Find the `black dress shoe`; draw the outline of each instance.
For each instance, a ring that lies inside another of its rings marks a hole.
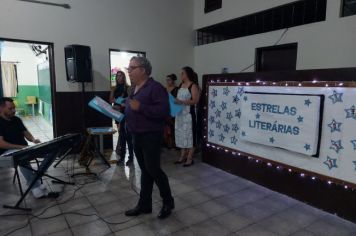
[[[157,217],[157,218],[162,219],[164,219],[171,215],[172,209],[174,209],[174,204],[172,205],[163,205]]]
[[[141,214],[147,214],[152,213],[152,208],[143,208],[139,206],[136,206],[136,207],[132,209],[125,212],[125,215],[128,216],[137,216]]]

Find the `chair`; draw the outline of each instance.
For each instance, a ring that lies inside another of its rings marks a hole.
[[[19,104],[17,99],[13,99],[14,104],[16,108],[16,115],[20,115],[23,114],[21,115],[26,116],[25,109],[19,107]]]
[[[35,107],[34,109],[35,104],[37,104],[36,96],[28,96],[27,95],[25,104],[33,106],[32,107],[32,116],[35,116]]]

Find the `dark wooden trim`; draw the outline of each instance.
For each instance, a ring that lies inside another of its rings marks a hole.
[[[56,101],[55,97],[56,91],[56,82],[55,69],[54,44],[49,44],[48,51],[50,72],[51,88],[51,92],[52,108],[52,112],[53,111],[55,111],[56,107]],[[57,125],[56,121],[57,121],[55,114],[52,113],[52,119],[53,133],[53,137],[58,137],[56,126]]]
[[[93,109],[88,106],[89,101],[96,96],[103,98],[104,100],[108,100],[110,92],[108,91],[96,91],[94,92],[57,92],[55,96],[56,96],[57,104],[56,109],[54,113],[57,119],[56,132],[59,136],[64,135],[68,133],[80,133],[85,134],[88,127],[112,127],[112,119],[109,118]],[[104,139],[104,148],[112,148],[112,136],[107,135]]]

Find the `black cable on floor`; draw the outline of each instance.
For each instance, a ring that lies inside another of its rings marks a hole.
[[[75,197],[76,192],[86,185],[98,181],[98,179],[94,180],[96,181],[86,182],[78,187],[73,193],[73,195],[64,201],[60,203],[57,202],[57,203],[46,208],[40,213],[36,215],[31,214],[27,213],[23,214],[18,214],[0,215],[0,217],[3,216],[3,217],[10,216],[14,216],[25,215],[30,216],[32,217],[28,219],[26,224],[18,228],[14,229],[3,236],[7,236],[11,234],[28,226],[33,218],[42,219],[49,219],[68,214],[84,216],[95,216],[107,224],[117,225],[122,224],[124,224],[136,218],[137,217],[132,217],[132,218],[125,221],[117,222],[110,222],[105,219],[102,217],[96,214],[87,214],[75,212],[63,212],[56,215],[51,216],[47,217],[39,217],[42,215],[49,209],[55,206],[58,206],[70,201],[71,200]],[[140,195],[139,194],[136,189],[135,190],[134,183],[135,177],[132,177],[132,179],[130,182],[130,186],[133,191],[138,195]],[[106,169],[105,169],[98,174],[98,176],[103,173]]]
[[[0,215],[0,217],[7,217],[24,215],[31,216],[31,218],[27,220],[27,222],[25,225],[15,229],[11,231],[4,235],[5,236],[7,236],[15,232],[24,228],[28,225],[29,225],[32,218],[37,217],[38,217],[43,214],[49,209],[55,206],[61,205],[67,202],[68,202],[74,198],[77,191],[79,190],[87,184],[93,183],[97,181],[96,179],[95,181],[87,182],[81,185],[74,191],[72,196],[60,203],[58,203],[58,202],[54,204],[49,206],[43,210],[42,211],[42,212],[36,215],[30,214],[32,213],[16,214],[10,214]]]

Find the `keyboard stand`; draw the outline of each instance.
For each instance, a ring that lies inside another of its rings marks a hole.
[[[58,161],[53,167],[56,168],[58,165],[59,164],[62,162],[73,149],[74,148],[71,148],[63,154]]]
[[[31,211],[33,209],[29,208],[20,207],[20,205],[38,180],[45,176],[52,179],[52,183],[58,183],[63,184],[74,185],[74,182],[67,182],[45,173],[48,169],[54,162],[56,158],[63,153],[66,153],[73,148],[75,140],[68,139],[64,139],[57,142],[50,143],[50,145],[46,145],[44,144],[41,148],[30,151],[23,151],[22,156],[26,157],[23,159],[19,158],[14,161],[15,174],[18,180],[21,196],[14,206],[7,205],[3,205],[4,208],[14,209],[27,211]],[[26,168],[34,173],[34,177],[30,184],[27,188],[25,192],[23,192],[18,172],[18,167]],[[43,160],[37,168],[37,170],[32,168],[27,165],[29,159],[34,159],[37,158],[43,158]],[[16,153],[12,154],[15,155]]]

